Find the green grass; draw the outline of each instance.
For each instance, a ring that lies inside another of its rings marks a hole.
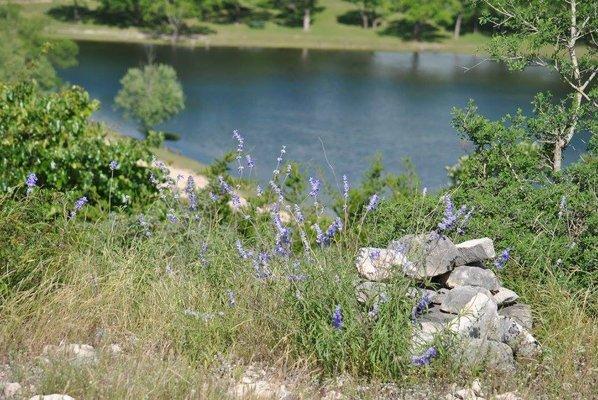
[[[351,4],[340,0],[322,0],[320,3],[323,8],[322,12],[315,14],[312,29],[308,32],[304,32],[299,28],[282,26],[272,22],[266,22],[263,29],[252,28],[245,24],[228,24],[200,23],[200,25],[216,32],[194,39],[182,38],[178,44],[188,46],[218,46],[263,47],[319,49],[417,51],[421,50],[465,53],[477,53],[487,41],[489,37],[479,34],[465,34],[459,40],[454,40],[449,32],[442,30],[438,31],[439,39],[434,42],[403,40],[395,36],[382,34],[384,26],[375,30],[362,28],[358,26],[342,24],[336,18],[356,8]],[[47,29],[48,35],[81,40],[156,43],[171,43],[167,38],[158,39],[136,28],[123,29],[89,23],[75,23],[54,21]],[[62,0],[51,3],[28,3],[23,5],[25,13],[31,16],[45,15],[49,9],[59,4],[71,4],[67,1]],[[390,21],[395,20],[399,17],[393,16]]]

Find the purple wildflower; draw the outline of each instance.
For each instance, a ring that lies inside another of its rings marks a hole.
[[[380,258],[380,251],[379,249],[375,249],[371,251],[370,252],[370,258],[373,262],[374,261]]]
[[[269,268],[269,264],[270,256],[267,252],[261,252],[253,259],[253,267],[256,274],[256,278],[261,279],[266,279],[271,276],[271,272]]]
[[[304,222],[304,217],[299,206],[296,204],[294,204],[294,214],[297,221],[297,222],[302,223]]]
[[[287,247],[290,245],[291,239],[291,233],[290,229],[285,227],[281,221],[280,216],[278,212],[272,212],[271,215],[274,225],[277,231],[275,248],[276,252],[282,255],[287,255],[288,253]]]
[[[318,224],[313,224],[312,227],[316,233],[316,243],[321,245],[322,244],[324,243],[325,239],[324,235],[321,229]]]
[[[341,219],[337,217],[333,223],[328,227],[326,232],[322,237],[321,243],[320,244],[324,245],[328,245],[336,234],[338,232],[342,230],[343,226]]]
[[[30,194],[33,190],[33,188],[37,186],[37,183],[38,179],[35,173],[29,173],[25,182],[27,187],[27,194]]]
[[[343,209],[346,213],[348,207],[347,202],[349,198],[349,186],[348,179],[346,175],[344,175],[342,176],[343,186],[343,196],[344,200]]]
[[[427,310],[430,303],[431,303],[431,299],[427,293],[422,296],[422,297],[418,302],[413,309],[412,314],[412,320],[415,322],[417,318],[421,315]]]
[[[251,155],[248,154],[245,156],[247,165],[251,170],[255,165],[254,162],[251,156]]]
[[[262,189],[261,185],[257,185],[256,190],[257,196],[260,197],[263,195],[263,187]]]
[[[194,180],[192,176],[188,176],[187,181],[185,188],[185,191],[187,195],[189,202],[189,208],[194,211],[197,207],[197,199],[195,189],[196,189],[196,185]]]
[[[146,217],[142,214],[140,214],[138,218],[138,221],[141,227],[144,231],[145,236],[149,237],[150,235],[151,237],[150,225],[145,218]]]
[[[219,176],[218,178],[222,192],[229,195],[230,196],[233,207],[236,209],[240,208],[241,204],[240,198],[239,197],[229,184],[226,182],[222,176]]]
[[[110,171],[113,171],[119,169],[120,167],[119,163],[115,160],[113,160],[109,163],[109,167]]]
[[[331,322],[334,329],[338,330],[342,329],[344,324],[343,321],[343,317],[341,307],[340,305],[336,305],[336,306],[332,314]]]
[[[219,196],[214,193],[210,191],[209,194],[209,196],[212,202],[215,202],[219,200]]]
[[[247,251],[244,249],[240,240],[237,240],[236,243],[236,247],[239,254],[242,259],[247,259],[251,257],[251,252]]]
[[[379,202],[379,196],[376,194],[374,194],[370,197],[368,205],[366,207],[366,212],[370,212],[376,208]]]
[[[171,223],[175,224],[178,222],[178,218],[177,217],[174,213],[174,210],[171,209],[167,212],[166,217]]]
[[[84,196],[75,201],[74,205],[74,209],[72,210],[70,214],[70,218],[74,218],[79,211],[88,203],[88,201],[87,197]]]
[[[315,199],[318,195],[320,190],[320,187],[321,183],[319,179],[311,177],[309,177],[310,190],[309,195]]]
[[[503,269],[510,258],[510,249],[506,248],[501,254],[494,262],[495,267],[500,270],[501,269]]]
[[[422,366],[427,365],[431,362],[433,358],[437,357],[438,353],[435,347],[429,347],[425,352],[418,356],[412,356],[411,360],[413,365],[418,366]]]
[[[236,157],[240,158],[240,154],[243,152],[244,146],[244,140],[238,130],[233,130],[233,136],[237,141],[238,142],[237,149],[238,156]]]
[[[284,144],[281,148],[280,154],[277,158],[277,165],[274,171],[273,172],[273,176],[275,177],[279,175],[280,173],[279,169],[281,164],[283,160],[283,157],[286,153],[286,147]]]

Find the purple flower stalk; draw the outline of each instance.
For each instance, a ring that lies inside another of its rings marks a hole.
[[[321,183],[319,179],[311,177],[309,177],[310,190],[309,195],[315,199],[318,195],[320,190],[320,187]]]
[[[247,259],[251,257],[251,253],[246,251],[245,251],[240,240],[237,240],[236,243],[236,247],[239,254],[242,259]]]
[[[251,155],[248,154],[245,156],[247,165],[250,169],[254,168],[255,165],[253,160],[251,156]]]
[[[437,358],[438,353],[435,347],[429,347],[425,352],[418,356],[412,356],[411,360],[413,365],[417,366],[421,366],[428,365],[436,356]]]
[[[304,222],[304,217],[299,206],[296,204],[294,204],[294,214],[297,221],[297,222],[302,223]]]
[[[27,192],[28,196],[33,190],[33,188],[37,186],[37,183],[38,179],[35,173],[29,173],[26,180]]]
[[[109,163],[109,167],[110,171],[112,171],[116,170],[120,168],[120,164],[115,160],[113,160]]]
[[[423,314],[428,308],[428,307],[431,302],[431,300],[427,293],[422,296],[422,297],[418,302],[414,308],[412,312],[412,320],[415,322],[419,316]]]
[[[495,267],[500,270],[503,269],[510,258],[510,249],[506,248],[501,254],[494,262]]]
[[[240,153],[242,153],[244,148],[244,140],[238,130],[233,130],[233,138],[237,140],[238,143],[237,148],[238,157],[240,158]]]
[[[178,221],[178,219],[176,215],[174,214],[174,210],[171,209],[167,212],[166,217],[171,223],[176,224]]]
[[[257,185],[256,190],[257,197],[261,197],[263,194],[263,187],[262,189],[261,185]]]
[[[269,263],[270,257],[267,252],[261,252],[253,259],[253,267],[255,271],[257,279],[266,279],[272,275],[272,274],[269,268]]]
[[[149,237],[150,235],[151,237],[150,225],[145,218],[146,217],[142,214],[140,214],[138,218],[138,221],[141,227],[144,231],[145,236]]]
[[[380,251],[379,249],[375,249],[375,250],[370,251],[370,258],[373,262],[374,261],[380,258]]]
[[[341,219],[337,217],[335,221],[328,227],[326,232],[325,234],[321,236],[321,239],[319,244],[324,245],[329,245],[332,239],[336,234],[337,233],[342,230],[343,226]]]
[[[366,212],[370,212],[376,208],[379,202],[379,196],[376,194],[374,194],[370,197],[368,205],[366,207]]]
[[[312,227],[316,233],[316,243],[321,245],[324,243],[325,239],[324,235],[321,229],[318,224],[313,224]]]
[[[336,330],[340,330],[342,329],[344,324],[343,321],[343,317],[341,307],[340,305],[336,305],[336,306],[332,314],[331,323],[334,329]]]

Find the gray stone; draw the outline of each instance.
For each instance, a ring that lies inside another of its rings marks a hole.
[[[489,290],[494,291],[498,290],[501,287],[499,281],[495,274],[491,270],[468,266],[462,266],[454,269],[448,276],[445,282],[445,285],[450,288],[454,288],[460,286],[476,286],[483,287]]]
[[[498,324],[498,318],[497,307],[492,298],[486,294],[482,293],[477,293],[459,312],[458,316],[448,323],[449,330],[462,337],[485,339],[492,333],[496,332]]]
[[[459,255],[456,261],[456,265],[463,265],[482,262],[486,260],[493,259],[496,257],[492,239],[488,238],[482,238],[480,239],[473,239],[456,245]]]
[[[48,395],[37,395],[30,398],[29,400],[75,400],[74,398],[68,395],[64,394],[52,394]]]
[[[435,277],[451,270],[458,256],[458,252],[456,246],[446,237],[433,232],[428,234],[412,235],[407,235],[400,239],[390,243],[389,248],[397,251],[405,255],[408,261],[403,267],[403,272],[408,276],[417,279],[423,279]]]
[[[438,305],[442,304],[446,297],[446,295],[449,291],[449,289],[443,288],[442,288],[435,292],[437,293],[432,297],[432,303]]]
[[[424,322],[433,322],[442,324],[446,324],[455,318],[455,315],[447,313],[441,311],[437,308],[432,308],[427,312],[422,315],[417,320],[423,323]]]
[[[359,275],[366,280],[379,282],[388,280],[392,277],[393,269],[396,267],[403,267],[407,262],[405,256],[393,250],[372,248],[360,248],[356,261],[356,265]]]
[[[522,303],[518,303],[513,305],[502,308],[499,311],[499,315],[512,318],[520,324],[525,328],[531,330],[533,325],[533,321],[532,314],[530,306]]]
[[[21,392],[21,385],[17,382],[13,382],[11,383],[7,383],[4,385],[3,392],[5,398],[11,398],[15,396]]]
[[[494,299],[499,307],[512,304],[516,302],[520,297],[513,291],[509,289],[504,287],[500,287],[497,292],[493,294]]]
[[[492,298],[491,293],[486,289],[482,287],[466,286],[460,286],[451,290],[446,294],[444,299],[440,306],[440,310],[446,312],[455,314],[459,313],[464,306],[475,296],[480,293]]]
[[[365,281],[359,284],[356,288],[356,296],[359,303],[364,304],[370,304],[378,298],[381,294],[386,293],[387,288],[385,283]]]
[[[461,353],[457,357],[461,364],[469,368],[484,367],[496,371],[504,373],[511,373],[515,372],[515,364],[512,350],[508,345],[498,342],[485,339],[473,339],[465,339],[461,344]]]
[[[442,331],[444,327],[441,323],[428,321],[418,321],[412,332],[412,352],[417,353],[427,349],[434,340],[437,334]]]
[[[508,317],[500,317],[496,328],[491,337],[496,340],[506,343],[512,350],[516,357],[530,359],[538,357],[541,353],[541,348],[538,342],[529,331],[516,321]]]
[[[508,392],[506,393],[500,394],[493,397],[492,396],[492,400],[524,400],[523,398],[516,395],[516,393],[512,392]]]
[[[69,358],[72,362],[80,364],[91,363],[97,362],[97,355],[93,346],[85,344],[62,344],[58,346],[50,345],[43,346],[43,355],[50,356],[60,356]]]

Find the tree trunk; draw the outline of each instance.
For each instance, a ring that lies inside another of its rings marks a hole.
[[[553,172],[558,172],[561,170],[562,162],[562,156],[563,142],[561,139],[557,139],[554,144],[553,155]]]
[[[462,21],[462,17],[463,18],[461,13],[459,13],[456,20],[454,28],[454,39],[459,39],[460,35]]]
[[[416,41],[421,41],[421,35],[422,25],[420,21],[418,21],[414,24],[413,31],[413,36]]]
[[[311,23],[310,8],[306,8],[304,9],[303,22],[303,30],[305,31],[309,31]]]
[[[361,12],[362,21],[362,25],[364,29],[367,29],[369,26],[369,21],[367,11],[366,13],[363,9]]]
[[[74,21],[79,22],[80,18],[79,12],[79,8],[78,1],[76,0],[74,0],[73,13]]]
[[[479,22],[477,12],[473,14],[473,31],[474,33],[478,33],[479,31]]]

